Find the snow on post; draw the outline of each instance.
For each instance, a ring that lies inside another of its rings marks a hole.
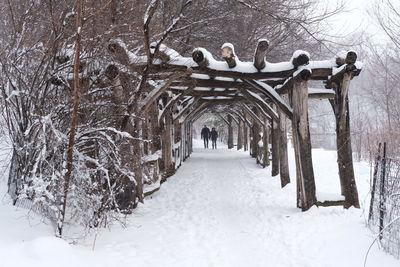
[[[221,53],[223,58],[227,63],[230,69],[236,67],[237,63],[236,62],[236,58],[237,58],[235,53],[233,44],[229,43],[224,43],[221,48]]]
[[[269,41],[266,39],[260,39],[258,42],[256,50],[254,56],[254,65],[256,69],[260,71],[261,70],[266,67],[265,59],[269,45]]]

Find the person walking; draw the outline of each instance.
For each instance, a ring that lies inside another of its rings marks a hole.
[[[210,137],[212,142],[212,147],[213,149],[217,149],[217,145],[216,143],[218,136],[218,134],[214,127],[213,127],[210,133]]]
[[[201,139],[205,140],[204,141],[204,148],[208,148],[209,139],[210,135],[210,131],[208,127],[205,124],[201,131]]]

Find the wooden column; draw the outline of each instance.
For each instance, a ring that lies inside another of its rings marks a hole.
[[[248,149],[248,142],[249,138],[248,133],[248,128],[246,123],[244,123],[243,126],[243,141],[244,151],[247,151]],[[246,115],[243,111],[243,117],[245,121],[246,119]]]
[[[281,186],[282,188],[291,182],[290,181],[289,169],[288,160],[287,137],[286,124],[286,118],[285,114],[281,111],[279,111],[279,143],[279,151],[280,165],[279,163],[280,171]]]
[[[228,124],[228,149],[232,149],[234,147],[233,140],[233,134],[232,119],[232,115],[228,114],[227,116]]]
[[[335,98],[330,102],[334,111],[336,122],[337,160],[342,194],[345,198],[345,208],[353,206],[357,208],[360,208],[358,193],[354,173],[351,142],[349,104],[348,93],[350,82],[353,75],[358,75],[359,70],[356,69],[355,63],[357,59],[357,54],[351,51],[346,55],[346,59],[338,59],[346,64],[342,71],[333,76],[330,81],[333,89],[335,90]]]
[[[162,136],[162,159],[163,181],[165,181],[167,177],[171,176],[174,172],[175,170],[172,158],[172,142],[173,138],[172,129],[173,124],[172,123],[172,113],[169,109],[166,115],[165,116],[163,125]]]
[[[272,122],[272,168],[271,172],[273,177],[279,174],[280,157],[279,150],[280,144],[279,146],[280,137],[279,122],[277,121],[271,120]]]
[[[261,163],[264,168],[270,165],[270,161],[269,158],[270,154],[269,149],[269,134],[268,119],[266,118],[264,119],[263,132],[263,150],[259,152],[262,153],[263,162]]]
[[[260,163],[258,159],[259,151],[260,151],[259,144],[260,139],[261,141],[260,130],[261,130],[259,125],[255,119],[253,119],[253,124],[251,130],[251,150],[250,152],[252,157],[257,159],[257,163]],[[257,115],[257,110],[254,110],[254,114]]]
[[[313,168],[312,164],[311,143],[309,130],[308,109],[308,88],[307,81],[311,75],[310,70],[304,69],[295,77],[292,90],[289,91],[293,110],[292,129],[293,133],[293,144],[295,152],[297,184],[297,206],[304,211],[307,210],[316,203],[315,184]]]
[[[241,119],[239,118],[238,117],[238,122],[237,139],[237,150],[239,150],[243,148],[243,134],[242,125],[243,123]]]
[[[266,66],[265,59],[269,45],[269,44],[268,40],[264,39],[260,39],[258,42],[254,57],[254,66],[259,70],[263,69]]]

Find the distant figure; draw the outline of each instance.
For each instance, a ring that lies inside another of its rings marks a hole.
[[[201,131],[201,137],[204,141],[204,148],[208,148],[209,139],[210,135],[210,131],[208,127],[205,124]]]
[[[214,127],[213,127],[211,132],[210,133],[210,137],[212,141],[212,147],[213,149],[217,149],[217,145],[216,143],[218,136],[218,134]]]

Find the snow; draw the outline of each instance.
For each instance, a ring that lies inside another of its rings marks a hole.
[[[309,95],[318,94],[330,94],[335,95],[335,91],[332,89],[316,88],[308,88],[308,93]]]
[[[178,171],[163,184],[160,190],[147,198],[127,219],[126,226],[114,225],[107,229],[100,229],[98,235],[92,234],[83,239],[72,239],[62,240],[53,236],[54,229],[35,214],[11,206],[6,191],[6,177],[0,178],[0,193],[2,197],[0,203],[0,266],[14,267],[87,266],[107,267],[120,266],[154,266],[239,267],[243,266],[304,267],[342,267],[363,266],[365,255],[374,238],[365,225],[363,209],[344,209],[340,207],[312,208],[305,213],[296,208],[296,187],[294,182],[281,190],[279,177],[271,177],[270,167],[263,169],[246,152],[226,149],[220,142],[217,150],[203,149],[201,140],[194,140],[195,145],[194,152]],[[336,152],[314,149],[313,156],[318,197],[336,198],[340,189],[336,160]],[[356,177],[363,208],[368,208],[369,164],[355,162]],[[381,251],[375,243],[369,253],[366,266],[399,267],[400,261]],[[289,159],[291,179],[295,181],[294,154],[290,148]],[[10,154],[0,153],[3,158]]]

